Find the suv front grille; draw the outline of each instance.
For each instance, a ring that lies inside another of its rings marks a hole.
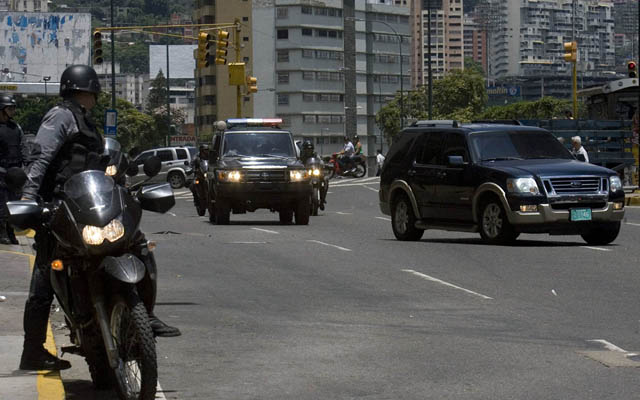
[[[549,189],[559,195],[568,194],[597,194],[602,191],[603,180],[598,177],[564,177],[560,178],[551,178],[545,181],[545,187],[549,193]]]
[[[245,180],[248,182],[286,182],[286,170],[284,169],[272,170],[264,169],[262,170],[249,170],[245,171]]]

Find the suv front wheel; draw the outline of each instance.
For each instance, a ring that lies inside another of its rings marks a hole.
[[[591,229],[586,233],[584,233],[581,235],[588,245],[606,245],[611,243],[616,239],[618,235],[620,230],[621,224],[620,222],[614,222],[612,223],[606,223],[600,224]]]
[[[407,196],[403,194],[398,196],[395,200],[392,207],[392,228],[395,236],[398,240],[405,241],[417,241],[423,236],[424,230],[415,227],[416,219],[412,206]]]
[[[505,244],[513,242],[517,238],[518,234],[508,220],[505,212],[499,200],[495,199],[491,199],[483,203],[480,213],[480,233],[482,238],[486,243],[493,244]]]

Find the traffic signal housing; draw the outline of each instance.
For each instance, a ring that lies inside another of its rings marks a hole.
[[[205,32],[201,32],[198,36],[197,64],[199,68],[205,68],[209,66],[210,48],[211,35]]]
[[[229,43],[229,32],[224,30],[218,30],[217,34],[216,49],[215,60],[215,64],[220,65],[225,65],[227,62],[227,50]]]
[[[631,78],[637,78],[638,76],[638,71],[637,63],[634,61],[629,61],[627,62],[627,66],[628,76]]]
[[[250,93],[256,93],[258,89],[257,88],[257,78],[252,76],[247,76],[246,80],[247,88],[247,92]]]
[[[103,63],[104,57],[103,59],[102,38],[102,33],[99,31],[94,31],[92,36],[93,46],[93,65],[99,65]]]
[[[577,44],[576,40],[571,42],[565,42],[564,45],[564,60],[568,62],[573,62],[574,64],[577,60]]]

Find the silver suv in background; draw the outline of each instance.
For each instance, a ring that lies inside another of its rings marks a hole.
[[[147,178],[142,169],[145,160],[152,156],[156,156],[160,158],[162,165],[161,172],[149,181],[155,183],[168,182],[174,190],[188,185],[193,178],[192,159],[193,152],[187,147],[166,147],[147,150],[139,154],[133,161],[139,168],[138,174],[130,178],[130,183],[134,184]]]

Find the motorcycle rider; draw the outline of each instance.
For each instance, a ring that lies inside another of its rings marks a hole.
[[[349,172],[352,168],[352,164],[353,162],[352,157],[355,152],[354,146],[347,135],[344,138],[344,145],[342,151],[339,152],[340,156],[338,161],[342,170],[345,173]]]
[[[16,167],[21,167],[25,164],[28,154],[28,148],[26,139],[21,128],[13,119],[16,109],[16,102],[12,95],[6,94],[0,94],[0,244],[19,244],[16,238],[12,227],[7,224],[8,214],[8,210],[5,202],[20,199],[19,195],[10,190],[6,185],[4,181],[4,174],[9,168]]]
[[[73,65],[66,68],[60,77],[60,94],[62,102],[48,111],[43,119],[31,149],[30,162],[26,170],[27,178],[23,191],[23,200],[35,200],[40,198],[45,202],[53,201],[57,188],[75,173],[91,169],[104,169],[108,160],[103,155],[104,147],[103,138],[97,131],[89,115],[89,111],[95,106],[101,89],[97,74],[91,67],[84,65]],[[51,284],[48,265],[50,255],[55,247],[55,238],[47,232],[37,232],[35,239],[37,252],[32,275],[29,293],[25,307],[24,318],[25,340],[19,369],[28,370],[60,370],[69,368],[71,363],[53,356],[43,347],[46,337],[47,322],[54,293]],[[167,326],[153,314],[156,290],[156,270],[154,256],[150,253],[145,257],[141,257],[149,272],[137,286],[141,297],[149,313],[150,324],[156,336],[177,336],[181,332],[176,328]]]
[[[324,170],[324,162],[318,156],[315,151],[313,143],[309,140],[305,140],[302,145],[300,156],[302,163],[306,165],[307,160],[311,158],[317,158],[320,162],[321,166],[319,167]],[[327,176],[323,173],[323,182],[320,188],[320,201],[319,208],[324,211],[324,204],[326,204],[326,195],[328,191],[329,184],[329,180]]]

